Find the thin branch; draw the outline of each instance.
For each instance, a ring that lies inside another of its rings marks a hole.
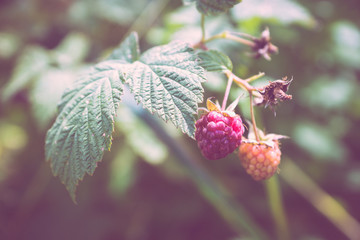
[[[205,35],[206,37],[205,32],[205,15],[203,14],[201,14],[201,27],[202,33],[201,42],[204,43],[205,41]]]
[[[260,142],[260,140],[257,129],[256,124],[254,112],[253,105],[253,95],[251,91],[249,91],[250,103],[250,111],[252,123],[254,129],[254,133],[255,135],[256,141]]]

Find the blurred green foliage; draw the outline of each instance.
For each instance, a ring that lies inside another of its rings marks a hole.
[[[105,57],[131,31],[139,31],[141,50],[177,39],[196,42],[201,38],[200,17],[194,5],[182,6],[182,1],[148,0],[125,1],[119,0],[61,0],[4,0],[0,4],[0,239],[127,239],[131,240],[162,239],[214,239],[246,239],[244,235],[235,232],[191,181],[192,176],[176,159],[166,143],[159,140],[151,128],[124,106],[119,110],[112,151],[105,155],[94,176],[86,178],[79,188],[79,205],[73,205],[63,185],[51,176],[50,167],[44,163],[44,142],[46,131],[54,119],[61,94],[85,67]],[[249,49],[227,40],[215,40],[208,47],[227,53],[233,64],[233,71],[241,77],[246,78],[261,71],[267,74],[254,84],[261,86],[272,80],[286,76],[295,77],[290,89],[294,101],[279,104],[276,118],[270,109],[257,109],[257,117],[265,131],[291,136],[281,144],[283,155],[291,159],[325,190],[337,199],[356,219],[360,220],[360,150],[359,145],[360,127],[360,26],[357,1],[340,1],[244,0],[226,13],[206,18],[206,37],[225,31],[239,31],[258,36],[267,25],[270,29],[272,41],[281,50],[269,62],[263,59],[255,60],[246,55]],[[246,175],[235,155],[217,162],[208,162],[201,157],[194,141],[181,133],[168,123],[162,125],[182,149],[194,156],[194,161],[212,174],[251,215],[257,224],[274,239],[273,225],[262,186]],[[285,206],[293,239],[345,239],[344,235],[285,183],[281,182]],[[222,98],[226,82],[221,74],[211,72],[205,85],[207,97],[214,96]],[[247,99],[245,96],[237,111],[249,119]],[[230,96],[233,100],[245,92],[234,88]]]

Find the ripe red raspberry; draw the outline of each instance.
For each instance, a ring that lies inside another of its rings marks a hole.
[[[197,121],[195,125],[196,127],[195,138],[198,142],[198,146],[205,157],[212,160],[223,158],[234,151],[241,143],[242,134],[244,133],[244,127],[240,116],[236,115],[230,116],[229,114],[217,111],[211,111],[204,115]]]
[[[239,157],[241,162],[247,173],[253,177],[253,179],[258,181],[267,179],[274,175],[280,162],[281,152],[279,148],[278,141],[275,140],[273,146],[266,145],[265,143],[257,142],[244,142],[240,145],[239,152]]]

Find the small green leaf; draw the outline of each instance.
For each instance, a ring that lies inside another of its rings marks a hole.
[[[180,127],[182,131],[192,137],[194,136],[195,128],[195,121],[194,114],[197,114],[198,103],[203,101],[203,89],[200,83],[206,80],[203,68],[198,65],[196,55],[186,42],[176,41],[169,44],[152,48],[144,53],[139,60],[130,65],[125,79],[134,95],[137,102],[141,102],[151,113],[157,113],[165,121],[170,120],[176,127]]]
[[[183,0],[183,4],[188,4],[192,2],[196,1],[196,6],[199,12],[206,15],[217,15],[217,14],[225,12],[231,8],[235,5],[241,2],[241,0]]]
[[[201,60],[199,64],[206,70],[210,72],[221,72],[232,71],[233,67],[232,63],[229,57],[221,52],[214,50],[208,50],[210,51],[205,51],[198,53],[198,57],[199,56]]]
[[[132,63],[137,60],[138,60],[140,53],[138,42],[138,36],[136,32],[132,32],[120,45],[116,50],[115,49],[111,55],[110,55],[109,59],[114,60],[120,60],[124,62],[125,63]]]
[[[34,46],[32,47],[28,47],[19,58],[17,62],[11,78],[7,84],[2,91],[1,95],[1,100],[5,102],[9,100],[12,96],[22,89],[28,86],[32,80],[38,76],[43,71],[48,67],[50,61],[49,56],[45,49],[38,47]]]

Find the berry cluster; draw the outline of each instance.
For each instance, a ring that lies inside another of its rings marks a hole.
[[[260,129],[255,130],[255,127],[249,122],[249,128],[248,139],[243,138],[244,126],[240,116],[234,113],[233,107],[237,105],[237,100],[224,111],[220,110],[218,102],[215,104],[209,98],[207,101],[207,109],[203,109],[206,113],[201,116],[195,123],[196,130],[195,133],[195,138],[202,154],[208,159],[213,160],[223,158],[230,154],[239,148],[238,156],[242,165],[247,173],[256,181],[265,180],[274,175],[277,170],[280,163],[281,153],[278,140],[287,137],[275,134],[269,134],[265,135]]]

